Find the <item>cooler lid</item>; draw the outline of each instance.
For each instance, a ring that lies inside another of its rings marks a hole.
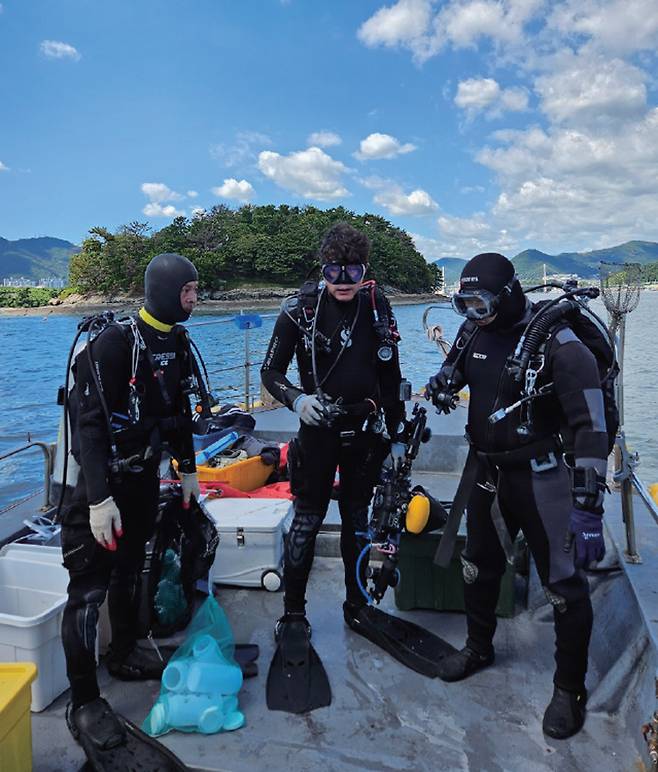
[[[257,498],[221,498],[204,501],[204,505],[208,513],[213,519],[220,533],[227,532],[234,532],[238,527],[250,532],[272,532],[280,529],[292,506],[292,502],[287,499]]]

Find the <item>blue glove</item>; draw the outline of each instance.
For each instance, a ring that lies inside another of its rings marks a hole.
[[[574,508],[571,514],[569,533],[571,538],[571,542],[575,541],[575,567],[584,568],[592,562],[597,562],[603,559],[605,552],[605,544],[603,536],[601,515]]]

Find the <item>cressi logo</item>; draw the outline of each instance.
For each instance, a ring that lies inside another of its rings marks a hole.
[[[487,356],[488,355],[484,354],[478,352],[474,352],[473,354],[473,358],[482,360],[486,360]]]

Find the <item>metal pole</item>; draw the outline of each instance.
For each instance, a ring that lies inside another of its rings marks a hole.
[[[249,326],[245,330],[245,405],[245,409],[248,413],[250,409],[250,357],[249,334]]]
[[[0,462],[14,455],[34,447],[40,448],[43,454],[44,460],[44,501],[40,511],[47,511],[50,507],[50,494],[52,466],[52,456],[50,444],[40,441],[30,441],[25,445],[14,449],[0,456]]]
[[[631,456],[626,445],[624,426],[624,391],[623,384],[625,341],[625,314],[621,314],[619,325],[618,361],[620,372],[617,381],[617,399],[620,424],[615,447],[615,480],[620,486],[621,505],[626,537],[626,548],[623,553],[625,561],[632,564],[638,564],[642,561],[637,549],[636,532],[634,520],[633,495],[633,484],[632,480],[634,468],[638,462]]]

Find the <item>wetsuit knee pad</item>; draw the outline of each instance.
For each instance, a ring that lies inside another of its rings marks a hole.
[[[301,564],[308,557],[309,551],[314,551],[315,540],[324,518],[324,514],[309,512],[302,512],[296,511],[292,524],[285,540],[285,550],[286,562],[293,566]]]
[[[544,591],[548,600],[558,611],[563,612],[569,607],[589,602],[589,586],[586,578],[582,572],[577,572],[572,577],[543,586]]]
[[[503,575],[505,571],[505,564],[504,559],[499,565],[499,561],[493,562],[480,559],[474,560],[461,552],[460,557],[462,568],[463,579],[466,584],[485,583],[499,580]]]
[[[73,618],[74,630],[67,629],[67,625],[63,623],[62,634],[65,638],[73,636],[82,642],[83,647],[90,653],[94,653],[95,649],[96,632],[99,615],[99,609],[105,599],[105,590],[98,588],[94,588],[80,596],[73,610]]]

